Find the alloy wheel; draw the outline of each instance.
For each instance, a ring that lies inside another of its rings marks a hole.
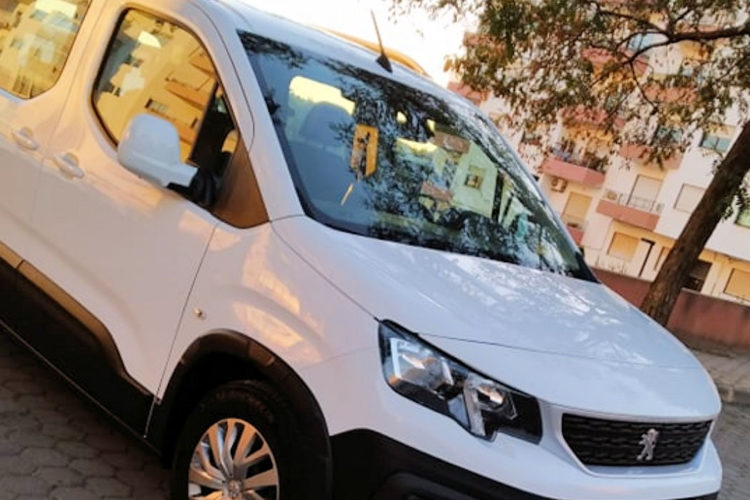
[[[225,419],[214,424],[205,432],[195,448],[191,462],[188,477],[188,498],[194,500],[280,500],[280,487],[278,471],[273,453],[264,437],[252,424],[240,419]]]

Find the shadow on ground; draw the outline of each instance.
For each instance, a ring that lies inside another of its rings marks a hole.
[[[168,473],[160,467],[157,457],[143,448],[136,438],[130,436],[90,403],[77,395],[65,382],[4,332],[0,332],[0,499],[29,499],[83,500],[109,498],[166,499]]]

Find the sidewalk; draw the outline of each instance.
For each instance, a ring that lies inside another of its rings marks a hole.
[[[698,350],[693,350],[695,354],[713,378],[724,402],[737,404],[750,405],[750,355],[731,353],[715,353]]]

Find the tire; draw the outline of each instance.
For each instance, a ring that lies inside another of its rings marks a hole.
[[[170,496],[171,500],[202,499],[212,492],[222,491],[227,500],[306,500],[317,497],[316,490],[320,490],[320,484],[310,484],[310,475],[305,473],[314,467],[304,452],[306,448],[296,420],[288,406],[268,384],[250,381],[227,384],[209,393],[197,406],[187,419],[176,447],[171,475]],[[230,454],[221,462],[216,460],[216,451],[227,447],[213,443],[229,442]],[[253,465],[245,471],[242,456],[253,459]],[[255,495],[243,496],[240,492],[246,487],[254,488]],[[191,475],[191,468],[202,472]]]

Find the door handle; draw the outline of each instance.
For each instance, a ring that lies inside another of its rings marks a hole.
[[[70,153],[64,153],[66,154],[54,155],[54,163],[64,176],[73,179],[79,179],[83,178],[85,174],[78,164],[78,159]]]
[[[39,147],[38,142],[34,139],[32,131],[28,128],[25,127],[20,129],[12,131],[12,136],[15,142],[22,148],[29,151],[36,151]]]

